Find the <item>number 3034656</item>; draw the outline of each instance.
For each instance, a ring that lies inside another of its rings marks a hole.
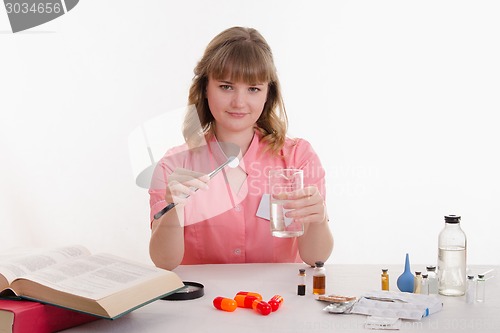
[[[6,2],[5,5],[8,14],[14,13],[15,14],[29,14],[27,13],[36,14],[42,14],[44,13],[49,14],[54,13],[59,14],[62,10],[60,3],[35,3],[31,4],[25,3],[10,3]]]

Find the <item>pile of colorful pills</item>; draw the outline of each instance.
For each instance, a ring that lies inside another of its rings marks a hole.
[[[217,297],[213,300],[213,304],[216,309],[224,311],[231,312],[235,311],[237,307],[246,308],[250,308],[254,310],[258,313],[262,315],[266,316],[273,312],[277,311],[283,302],[283,297],[279,295],[275,295],[267,302],[263,301],[262,297],[259,293],[251,292],[247,292],[241,291],[236,294],[234,298]]]

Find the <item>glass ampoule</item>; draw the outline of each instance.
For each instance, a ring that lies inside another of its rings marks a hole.
[[[427,274],[428,276],[428,293],[431,294],[438,294],[438,284],[436,271],[436,267],[434,265],[430,265],[426,267]]]
[[[384,290],[388,291],[389,289],[389,278],[388,269],[382,269],[381,280],[381,289]]]
[[[476,301],[479,302],[484,302],[485,300],[485,292],[486,282],[485,277],[483,274],[479,274],[477,275],[476,286]]]
[[[428,295],[429,293],[428,275],[429,274],[422,274],[422,276],[420,292],[422,294]]]
[[[297,295],[304,296],[306,293],[306,276],[305,269],[299,269],[298,280],[297,291]]]
[[[421,293],[421,290],[422,276],[420,271],[416,271],[415,273],[414,286],[414,293],[419,294]]]
[[[314,264],[316,264],[313,275],[313,294],[318,295],[324,295],[326,292],[326,272],[323,261],[318,261]]]
[[[467,278],[466,297],[466,303],[471,304],[475,302],[476,294],[476,282],[473,275],[468,275]]]

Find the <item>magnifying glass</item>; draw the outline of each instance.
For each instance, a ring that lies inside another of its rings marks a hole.
[[[173,301],[182,300],[188,300],[200,298],[204,295],[204,286],[200,283],[188,281],[183,282],[186,287],[176,292],[160,299],[165,300],[175,300]]]

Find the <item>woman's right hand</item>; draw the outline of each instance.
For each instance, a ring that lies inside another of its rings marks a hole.
[[[197,189],[208,189],[209,175],[187,169],[181,168],[177,168],[168,178],[168,184],[165,197],[166,202],[172,202],[178,204],[182,204],[186,202],[187,198],[193,194]]]

